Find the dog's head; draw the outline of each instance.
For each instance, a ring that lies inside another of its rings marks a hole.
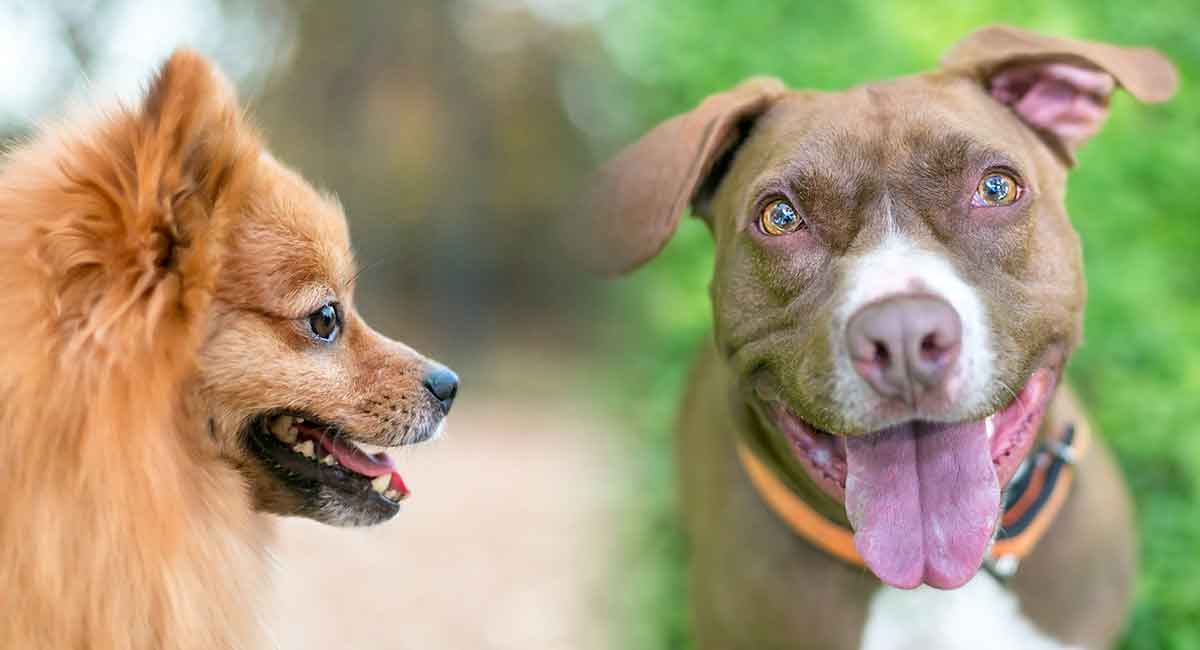
[[[171,203],[186,206],[184,195],[220,208],[223,219],[191,232],[181,211],[179,231],[169,237],[177,248],[195,248],[198,238],[214,239],[220,253],[204,261],[190,253],[181,264],[218,264],[195,378],[187,400],[188,413],[217,444],[222,457],[245,476],[258,509],[278,514],[303,516],[334,525],[365,525],[383,521],[396,514],[407,490],[385,449],[427,440],[437,435],[458,389],[453,372],[371,329],[355,309],[354,288],[357,275],[342,207],[261,149],[258,139],[247,125],[229,84],[202,57],[183,51],[170,59],[154,81],[138,119],[148,122],[146,132],[177,141],[162,149],[185,162],[167,160],[164,166],[184,169],[184,178]]]
[[[1080,338],[1085,297],[1080,246],[1064,206],[1065,183],[1076,149],[1102,125],[1114,86],[1121,85],[1143,101],[1163,101],[1175,87],[1174,68],[1156,52],[1041,36],[1004,26],[976,32],[951,49],[936,72],[834,92],[789,91],[773,79],[754,79],[705,100],[697,109],[664,122],[616,157],[600,174],[594,202],[607,270],[627,272],[659,252],[689,205],[709,225],[716,242],[716,267],[711,288],[717,342],[771,441],[795,475],[846,509],[861,554],[881,580],[897,586],[958,587],[975,573],[997,526],[1001,491],[1028,452],[1066,360]]]
[[[230,231],[216,293],[210,332],[201,352],[200,378],[212,434],[222,441],[225,453],[250,479],[258,506],[274,513],[303,515],[330,524],[354,525],[378,523],[395,515],[407,490],[385,449],[435,438],[458,389],[453,372],[371,329],[354,307],[354,282],[357,275],[342,211],[333,198],[319,194],[295,173],[263,154],[250,185],[245,210]]]

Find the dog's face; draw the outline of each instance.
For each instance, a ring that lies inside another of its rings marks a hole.
[[[658,251],[687,202],[707,220],[716,240],[716,266],[711,288],[716,338],[768,439],[791,474],[845,509],[860,553],[879,577],[893,586],[958,587],[975,574],[999,522],[1001,491],[1027,456],[1066,359],[1080,338],[1085,292],[1079,243],[1064,205],[1066,173],[1076,147],[1100,127],[1115,79],[1145,100],[1165,100],[1175,83],[1169,64],[1153,53],[1043,37],[1002,27],[975,33],[949,54],[942,71],[833,93],[787,92],[777,81],[756,79],[708,99],[697,109],[662,125],[617,157],[601,178],[601,215],[622,266],[635,265]]]
[[[301,515],[335,525],[374,524],[396,515],[406,489],[384,449],[424,441],[437,435],[457,387],[452,373],[406,346],[374,332],[355,310],[353,294],[356,271],[341,207],[329,197],[320,195],[296,174],[264,154],[254,172],[243,213],[232,226],[217,287],[209,336],[202,350],[200,382],[212,434],[217,437],[225,454],[248,478],[258,507],[274,513]]]
[[[984,418],[1009,403],[1037,368],[1046,368],[1056,375],[1066,354],[1079,338],[1084,292],[1079,244],[1063,206],[1065,168],[1012,111],[990,98],[972,79],[943,75],[925,75],[833,93],[793,93],[779,98],[759,117],[707,205],[716,239],[716,267],[711,287],[717,341],[746,383],[769,402],[785,405],[816,429],[851,434],[871,432],[914,419],[954,422]],[[915,359],[905,359],[908,327],[929,335]],[[946,366],[910,380],[904,367],[926,363]],[[908,309],[927,313],[928,322],[906,317]]]
[[[369,328],[354,307],[356,271],[342,208],[265,152],[223,76],[200,56],[183,50],[172,57],[155,78],[142,107],[107,128],[113,144],[101,150],[130,162],[115,167],[121,174],[137,165],[137,183],[101,179],[113,187],[145,189],[132,203],[152,217],[137,224],[149,231],[135,258],[182,295],[178,317],[195,323],[199,351],[182,405],[198,436],[214,443],[219,456],[243,474],[257,509],[283,515],[298,515],[335,525],[370,525],[394,517],[408,491],[386,450],[436,437],[458,389],[453,372]],[[175,316],[165,305],[158,311]]]

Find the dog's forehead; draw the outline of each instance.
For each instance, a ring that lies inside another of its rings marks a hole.
[[[318,192],[301,177],[266,154],[262,159],[250,192],[247,208],[235,223],[236,232],[230,241],[228,265],[234,273],[243,276],[242,281],[266,285],[260,288],[265,295],[292,296],[298,291],[348,293],[352,286],[356,270],[345,217],[336,199]],[[265,267],[270,273],[261,273]]]
[[[999,155],[1018,164],[1032,164],[1026,152],[1031,141],[1028,130],[1006,109],[991,99],[978,83],[964,77],[939,73],[931,73],[866,84],[836,92],[797,91],[781,99],[756,125],[748,146],[759,150],[750,157],[758,160],[766,171],[804,168],[818,170],[823,174],[855,177],[875,176],[923,159],[945,161],[967,153]]]

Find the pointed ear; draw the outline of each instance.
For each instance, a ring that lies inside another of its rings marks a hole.
[[[1130,48],[1100,43],[1047,36],[1007,26],[990,26],[974,32],[952,47],[943,57],[942,66],[949,71],[962,73],[977,79],[996,100],[1010,107],[1070,164],[1074,164],[1074,152],[1099,130],[1107,116],[1109,96],[1118,84],[1142,102],[1161,102],[1171,98],[1179,80],[1174,66],[1158,51],[1147,48]]]
[[[106,337],[111,341],[170,341],[169,330],[199,336],[220,267],[221,251],[230,220],[237,214],[259,154],[259,139],[243,118],[230,83],[197,52],[178,51],[160,68],[140,106],[112,117],[64,149],[58,167],[70,189],[52,200],[66,216],[61,226],[46,235],[55,254],[59,299],[64,313],[73,313],[89,324],[80,330],[77,341],[98,340],[119,329],[129,335]]]
[[[244,163],[248,153],[257,153],[257,139],[245,123],[233,86],[225,76],[201,55],[191,50],[179,50],[164,64],[152,81],[137,117],[140,128],[139,159],[143,166],[137,171],[153,183],[143,184],[169,196],[178,198],[195,195],[212,205],[227,193],[238,176],[233,173],[238,165]]]
[[[664,246],[674,232],[685,209],[701,201],[716,188],[719,163],[744,138],[750,122],[766,111],[786,91],[781,81],[768,78],[752,78],[727,91],[710,96],[694,109],[660,124],[635,143],[625,148],[604,166],[593,181],[588,201],[589,217],[585,235],[590,240],[588,254],[597,268],[608,274],[629,272],[654,257]]]
[[[239,107],[234,87],[218,68],[197,52],[184,49],[175,52],[154,76],[139,110],[134,113],[131,130],[136,182],[122,184],[121,215],[131,233],[140,231],[142,247],[148,247],[159,268],[178,278],[179,294],[173,298],[162,298],[166,305],[176,300],[193,322],[206,311],[217,277],[226,234],[241,205],[260,152],[260,141]]]
[[[239,200],[255,171],[259,144],[242,119],[230,86],[199,54],[178,51],[157,73],[142,104],[43,130],[34,141],[6,155],[0,185],[0,313],[11,314],[10,327],[23,336],[9,336],[0,346],[4,375],[0,383],[0,412],[6,429],[14,425],[35,435],[14,439],[33,442],[32,454],[65,445],[85,458],[159,458],[170,464],[194,448],[192,422],[184,403],[208,324],[226,227],[242,210]],[[39,405],[55,391],[71,394],[56,408],[43,408]],[[99,475],[77,481],[64,495],[79,492]],[[141,501],[156,508],[167,502]],[[22,382],[8,380],[15,372]]]

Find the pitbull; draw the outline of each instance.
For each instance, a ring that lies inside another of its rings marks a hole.
[[[1126,489],[1107,448],[1096,439],[1084,454],[1090,428],[1063,380],[1063,367],[1080,340],[1085,293],[1080,244],[1064,206],[1067,176],[1078,150],[1104,122],[1110,95],[1118,85],[1143,102],[1166,101],[1178,83],[1173,66],[1158,52],[1047,36],[995,25],[973,33],[948,51],[936,71],[832,92],[787,90],[777,79],[753,78],[652,129],[600,170],[590,204],[606,272],[628,272],[658,254],[690,205],[715,238],[715,269],[710,288],[716,336],[695,365],[680,422],[681,491],[690,546],[692,619],[697,646],[704,649],[841,648],[1105,648],[1118,637],[1127,612],[1135,570],[1135,541]]]

